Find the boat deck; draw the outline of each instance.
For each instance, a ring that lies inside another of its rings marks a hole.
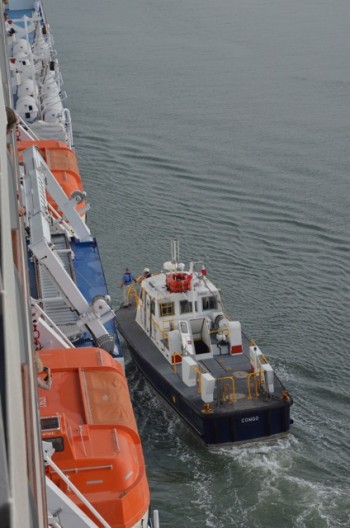
[[[202,371],[211,373],[217,380],[217,391],[230,390],[233,382],[235,387],[235,396],[234,400],[228,397],[226,401],[221,399],[220,403],[212,404],[216,414],[227,414],[238,411],[257,410],[267,405],[271,406],[280,405],[281,398],[284,387],[276,375],[274,373],[274,380],[275,392],[273,396],[269,397],[260,393],[259,396],[255,396],[253,379],[248,377],[251,372],[251,365],[249,359],[249,339],[243,334],[243,354],[229,354],[226,347],[222,347],[222,353],[210,359],[198,360]],[[136,323],[135,318],[136,311],[134,306],[120,308],[116,313],[117,328],[126,340],[135,361],[151,383],[157,389],[154,383],[154,372],[164,379],[174,393],[182,395],[197,411],[202,409],[204,404],[196,387],[187,387],[183,382],[181,376],[181,364],[173,366],[166,360],[140,326]],[[250,386],[251,396],[249,398],[248,382]],[[153,375],[147,375],[153,370]],[[225,384],[227,389],[222,389]]]

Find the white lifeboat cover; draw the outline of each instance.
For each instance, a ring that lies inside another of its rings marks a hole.
[[[56,122],[62,120],[63,108],[63,107],[62,103],[57,103],[52,105],[51,105],[45,110],[44,115],[44,121],[49,122]]]
[[[19,98],[16,105],[16,110],[22,119],[28,122],[31,122],[35,120],[38,114],[38,108],[34,98],[30,96],[26,95]]]
[[[25,79],[18,88],[17,94],[19,98],[27,95],[28,96],[34,97],[36,89],[36,87],[33,80],[31,79]]]
[[[15,56],[21,53],[25,54],[27,56],[31,53],[31,49],[29,44],[27,40],[22,38],[21,38],[13,44],[13,55]]]

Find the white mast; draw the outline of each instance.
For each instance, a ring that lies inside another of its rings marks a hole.
[[[172,263],[176,265],[176,267],[177,267],[180,261],[179,243],[179,239],[175,239],[171,241],[171,255]]]

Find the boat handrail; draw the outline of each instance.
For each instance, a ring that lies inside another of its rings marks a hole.
[[[199,366],[200,365],[197,365],[192,367],[196,374],[197,374],[196,378],[197,390],[199,394],[201,394],[202,382],[202,372]]]
[[[136,306],[137,308],[140,302],[140,297],[135,287],[134,283],[133,283],[128,287],[127,294],[130,297],[134,297]],[[138,281],[139,277],[136,279],[136,283]]]
[[[247,378],[247,382],[248,398],[250,400],[253,398],[251,394],[251,378],[253,378],[254,382],[254,387],[255,397],[258,397],[259,392],[258,391],[258,385],[257,380],[258,374],[262,374],[259,372],[252,372],[248,374]]]
[[[236,385],[236,381],[234,375],[232,376],[226,376],[215,378],[215,382],[218,383],[226,381],[231,383],[232,388],[231,392],[228,383],[221,385],[221,390],[220,394],[217,399],[221,402],[229,401],[235,403],[237,399]],[[249,401],[253,398],[251,391],[251,380],[253,377],[254,383],[254,394],[257,398],[259,394],[258,383],[258,378],[261,386],[263,382],[263,372],[261,368],[260,370],[250,373],[246,373],[247,383],[247,392]],[[198,364],[190,367],[198,374],[196,379],[196,383],[198,388],[198,393],[201,393],[201,376],[205,373],[201,370]],[[173,363],[176,370],[176,364]]]

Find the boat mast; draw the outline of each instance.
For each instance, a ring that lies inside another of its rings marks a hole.
[[[171,255],[172,263],[176,265],[176,269],[177,268],[180,261],[179,243],[179,239],[175,239],[171,241]]]

